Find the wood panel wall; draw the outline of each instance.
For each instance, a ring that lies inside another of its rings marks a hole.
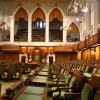
[[[6,52],[6,54],[4,51],[1,55],[0,53],[0,59],[3,60],[11,60],[12,62],[15,61],[19,61],[19,53],[10,52]]]
[[[77,58],[77,53],[72,52],[74,53],[64,52],[56,52],[55,55],[55,61],[58,62],[71,60],[76,60]]]

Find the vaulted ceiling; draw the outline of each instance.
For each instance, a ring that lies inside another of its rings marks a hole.
[[[65,15],[75,15],[77,14],[70,13],[70,14],[66,12],[68,7],[68,5],[69,5],[76,0],[0,0],[0,14],[5,15],[7,14],[11,16],[17,8],[21,6],[22,7],[26,9],[24,10],[27,10],[30,14],[31,10],[32,12],[34,8],[39,7],[43,8],[44,11],[48,13],[48,11],[49,13],[51,9],[55,7],[59,7],[62,11],[62,13],[63,11]],[[85,2],[88,0],[78,0],[76,1],[81,1],[81,2],[83,5],[87,3]]]

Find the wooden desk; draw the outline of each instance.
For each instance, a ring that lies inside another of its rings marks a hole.
[[[31,80],[29,84],[30,85],[42,86],[46,86],[47,81],[48,77],[46,76],[37,76],[32,79]]]
[[[45,96],[46,88],[45,87],[41,87],[31,86],[25,86],[19,91],[20,92],[16,94],[13,98],[13,100],[45,100],[46,94]]]
[[[19,85],[14,84],[14,87],[9,89],[7,89],[6,93],[2,96],[1,96],[0,100],[45,100],[46,96],[46,87],[41,87],[37,86],[39,87],[34,86],[30,86],[20,85],[23,83],[20,82],[16,84],[18,84]],[[17,89],[16,87],[17,85]]]
[[[18,94],[18,92],[24,85],[24,81],[19,81],[17,82],[10,87],[6,89],[6,93],[3,94],[0,98],[0,100],[12,100],[12,99],[17,92]]]
[[[48,72],[49,70],[49,68],[47,67],[45,67],[40,71],[44,72]]]
[[[48,72],[44,72],[40,71],[38,74],[38,76],[48,76]]]
[[[31,65],[31,68],[34,69],[41,64],[38,62],[32,62],[27,64]]]

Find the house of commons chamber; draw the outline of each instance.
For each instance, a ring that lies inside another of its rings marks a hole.
[[[0,0],[0,100],[100,100],[100,0]]]

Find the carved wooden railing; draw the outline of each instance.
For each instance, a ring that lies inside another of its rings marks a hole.
[[[88,38],[88,47],[90,47],[96,45],[100,43],[99,40],[99,33],[98,33],[96,34],[95,34]]]
[[[73,50],[73,46],[72,45],[70,46],[55,46],[54,48],[54,52],[72,52]]]
[[[74,44],[73,47],[73,51],[77,51],[78,49],[78,48],[77,44]]]
[[[20,46],[16,45],[6,44],[2,45],[1,46],[1,51],[10,52],[20,52]]]
[[[86,40],[82,41],[79,43],[77,48],[78,50],[82,50],[86,48],[86,41],[84,41]]]

